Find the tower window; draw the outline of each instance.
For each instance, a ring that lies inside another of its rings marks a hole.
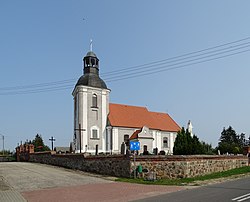
[[[93,94],[92,99],[92,107],[98,108],[97,107],[97,95],[95,94]]]
[[[90,66],[90,58],[86,58],[86,66]]]
[[[163,146],[164,148],[168,148],[168,138],[167,137],[163,137]]]
[[[95,59],[93,58],[92,57],[91,62],[92,66],[95,66]]]
[[[98,130],[96,129],[92,129],[92,138],[94,139],[98,139]]]
[[[93,139],[99,139],[100,138],[99,129],[97,126],[92,126],[90,129],[91,133],[90,138]]]

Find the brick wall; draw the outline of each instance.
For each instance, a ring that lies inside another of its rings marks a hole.
[[[216,156],[218,155],[210,156],[141,156],[137,156],[135,165],[133,157],[127,157],[122,155],[104,156],[88,156],[86,157],[82,154],[52,154],[49,152],[45,152],[39,153],[30,154],[29,161],[48,164],[58,166],[90,172],[95,173],[106,175],[121,177],[130,177],[133,170],[136,166],[141,165],[143,169],[147,169],[148,171],[152,171],[156,173],[157,178],[172,178],[170,179],[179,178],[192,177],[211,173],[215,172],[228,170],[241,167],[248,165],[248,160],[246,156]]]

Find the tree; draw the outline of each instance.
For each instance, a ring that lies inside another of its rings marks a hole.
[[[224,127],[222,132],[221,133],[220,141],[218,144],[217,150],[220,150],[220,153],[231,153],[235,154],[242,153],[243,151],[243,146],[244,146],[246,141],[245,139],[245,135],[246,134],[242,133],[239,135],[238,136],[234,129],[230,126],[226,129]]]
[[[32,143],[34,146],[34,148],[35,152],[44,151],[50,151],[50,148],[46,145],[44,143],[41,135],[37,134],[35,137],[35,138],[32,142]]]
[[[215,149],[213,149],[211,144],[208,144],[202,141],[201,142],[203,154],[212,155],[216,153]]]
[[[182,127],[182,128],[179,132],[178,130],[177,136],[175,140],[173,151],[174,154],[177,155],[185,155],[189,153],[190,151],[189,145],[188,143],[191,137],[190,133],[187,131],[188,132],[187,134],[184,128],[185,127]]]
[[[179,132],[178,130],[177,136],[175,140],[173,151],[174,155],[188,155],[203,154],[205,153],[205,149],[204,149],[202,144],[199,140],[199,138],[195,135],[194,134],[193,138],[187,129],[185,131],[184,126]]]

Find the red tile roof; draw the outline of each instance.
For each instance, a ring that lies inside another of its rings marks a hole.
[[[108,118],[112,126],[120,127],[137,128],[142,128],[143,126],[147,126],[148,128],[153,129],[172,132],[176,132],[180,130],[180,128],[178,125],[168,114],[164,113],[152,112],[148,111],[146,107],[131,106],[118,104],[110,104],[109,107],[109,113]]]
[[[138,139],[138,134],[141,133],[142,129],[142,128],[138,130],[137,130],[133,133],[129,139],[131,140],[136,139]]]

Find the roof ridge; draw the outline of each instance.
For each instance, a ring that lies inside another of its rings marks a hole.
[[[170,115],[168,113],[164,112],[158,112],[154,111],[150,111],[148,112],[153,113],[163,114]]]
[[[146,108],[147,110],[148,112],[149,110],[148,111],[147,107],[143,106],[138,106],[125,104],[113,103],[108,103],[111,105],[117,105],[131,107],[144,108]]]

